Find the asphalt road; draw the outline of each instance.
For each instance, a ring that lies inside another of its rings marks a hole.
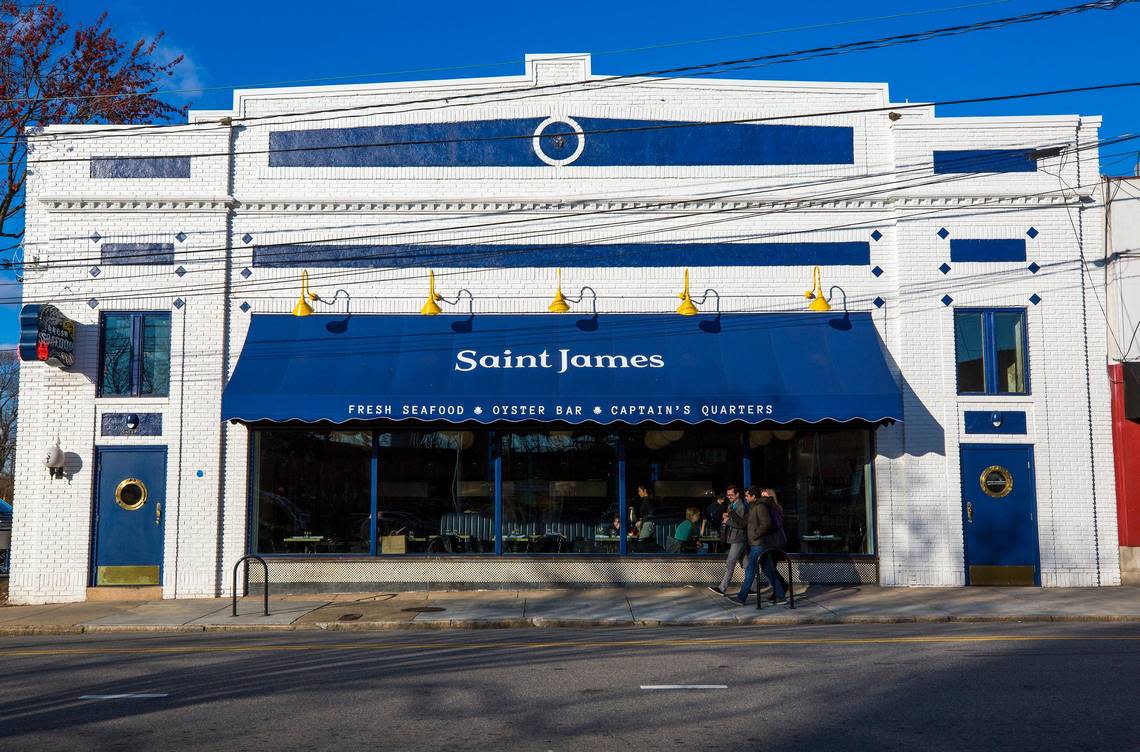
[[[397,631],[379,633],[167,634],[7,638],[0,641],[0,750],[47,752],[53,750],[592,750],[596,749],[793,750],[1140,750],[1140,627],[1108,624],[913,625],[543,630]],[[642,689],[643,685],[724,685],[728,688]]]

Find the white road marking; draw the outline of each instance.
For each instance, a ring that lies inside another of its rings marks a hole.
[[[728,689],[727,685],[713,685],[641,685],[639,689],[646,690],[699,690],[722,689]]]
[[[126,699],[148,699],[169,697],[168,693],[123,693],[120,694],[83,695],[78,698],[81,700],[103,700]]]

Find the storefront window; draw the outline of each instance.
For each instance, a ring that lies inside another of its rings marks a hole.
[[[553,430],[549,431],[508,432],[501,435],[502,473],[503,544],[505,552],[568,553],[617,552],[621,538],[613,532],[613,521],[618,513],[617,437],[604,431]]]
[[[694,508],[703,514],[710,502],[730,484],[741,485],[744,453],[740,430],[699,427],[686,427],[673,430],[631,430],[625,434],[627,467],[626,475],[630,525],[637,528],[637,537],[630,550],[641,553],[681,552],[692,553],[717,541],[717,531],[709,528],[702,540],[699,521],[693,526],[683,525]],[[678,529],[683,531],[696,527],[696,535],[682,541],[676,539]]]
[[[274,554],[370,553],[371,466],[372,446],[371,431],[260,430],[253,433],[256,552]]]
[[[870,472],[872,430],[864,428],[782,428],[770,431],[685,425],[681,428],[458,430],[415,429],[350,431],[269,429],[253,430],[254,551],[271,554],[491,554],[501,533],[503,553],[613,554],[621,551],[620,465],[624,455],[627,549],[628,553],[720,553],[719,519],[703,519],[715,499],[731,484],[744,488],[745,459],[750,459],[750,483],[775,489],[783,505],[789,552],[869,555],[874,551]],[[501,532],[495,529],[496,494],[501,498]],[[374,487],[377,511],[375,522],[371,513]],[[496,462],[501,472],[501,485],[496,489]]]
[[[788,550],[804,553],[837,553],[860,554],[873,552],[873,529],[868,480],[870,456],[870,431],[855,429],[749,431],[749,442],[752,448],[752,471],[754,485],[774,488],[783,507]]]
[[[378,546],[381,554],[424,553],[488,553],[494,551],[494,482],[490,435],[488,431],[444,431],[403,430],[378,433]]]

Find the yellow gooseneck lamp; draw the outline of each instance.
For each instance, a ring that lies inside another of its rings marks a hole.
[[[824,296],[821,283],[821,271],[818,265],[813,269],[813,290],[804,292],[804,297],[812,301],[807,309],[817,312],[827,312],[832,309],[828,301]]]
[[[571,309],[563,293],[561,285],[561,269],[557,269],[557,287],[556,292],[552,301],[548,307],[548,311],[552,313],[566,313]]]
[[[440,314],[442,310],[438,304],[444,298],[436,292],[435,286],[434,271],[429,271],[429,289],[426,302],[420,309],[420,314],[432,316]]]
[[[298,300],[292,311],[292,316],[303,317],[311,315],[314,311],[307,298],[314,301],[318,300],[318,296],[310,290],[307,270],[302,272],[301,279],[301,288]]]
[[[689,270],[686,268],[684,275],[684,286],[683,290],[678,296],[682,301],[676,312],[681,315],[686,316],[692,316],[698,314],[699,310],[694,303],[690,294]]]

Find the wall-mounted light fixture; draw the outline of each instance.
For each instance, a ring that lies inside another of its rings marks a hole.
[[[127,415],[125,424],[127,429],[132,431],[136,430],[139,426],[140,422],[140,417],[136,414],[132,413]]]
[[[718,292],[711,288],[705,289],[700,300],[694,300],[690,293],[689,270],[686,269],[684,275],[684,286],[682,291],[678,296],[682,301],[681,305],[676,309],[677,313],[684,316],[692,316],[697,315],[700,311],[696,304],[704,305],[710,293],[716,297],[716,312],[718,319],[721,313],[720,306],[720,297]]]
[[[54,445],[47,450],[44,459],[44,464],[47,468],[51,478],[56,479],[64,477],[65,461],[65,457],[64,453],[60,447],[58,435],[57,435]]]
[[[312,315],[315,311],[309,302],[319,302],[332,307],[343,293],[346,299],[346,313],[350,313],[351,296],[345,289],[337,289],[331,301],[323,299],[320,295],[310,290],[307,271],[303,271],[301,278],[301,289],[298,301],[292,311],[292,315],[302,317]]]
[[[563,294],[561,283],[561,269],[557,270],[557,288],[553,299],[548,307],[548,311],[552,313],[568,313],[571,309],[570,303],[576,304],[582,302],[587,291],[592,295],[592,316],[597,317],[597,296],[596,292],[592,287],[584,286],[581,288],[577,297],[568,297]]]
[[[439,302],[449,305],[458,305],[459,301],[466,295],[469,301],[469,309],[468,314],[473,317],[473,294],[465,288],[459,290],[454,300],[449,299],[440,294],[436,291],[435,284],[434,271],[429,271],[429,289],[427,299],[425,303],[420,310],[421,315],[435,316],[442,312]]]
[[[292,310],[292,316],[305,317],[311,315],[314,311],[310,304],[308,299],[317,300],[317,296],[311,292],[309,288],[308,274],[307,270],[302,272],[301,277],[301,287],[298,301]]]

